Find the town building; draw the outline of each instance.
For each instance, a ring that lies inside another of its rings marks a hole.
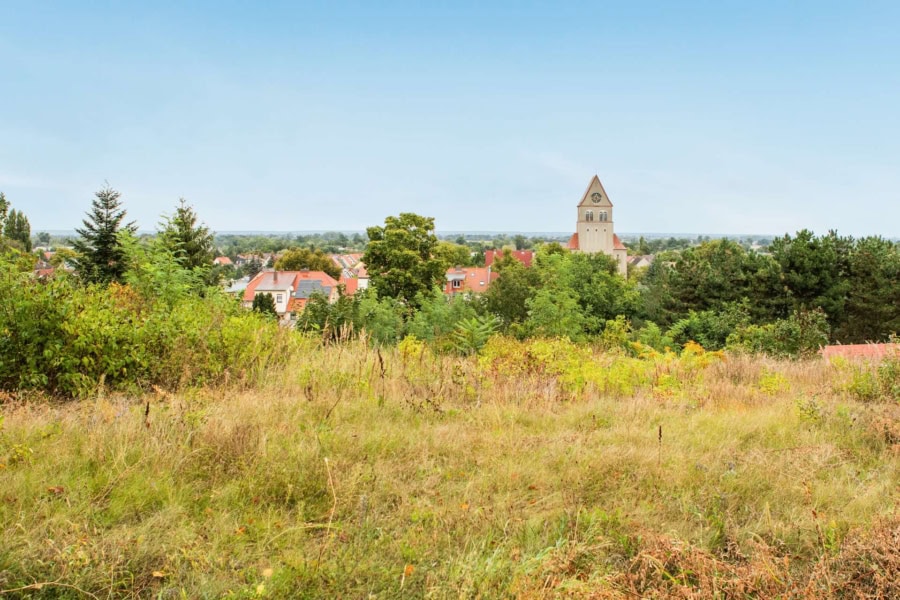
[[[614,231],[613,206],[597,175],[594,175],[577,207],[577,220],[576,233],[569,239],[568,248],[574,251],[589,253],[604,253],[615,258],[619,272],[623,277],[627,277],[627,250]]]
[[[245,288],[243,298],[243,306],[251,309],[255,296],[262,294],[271,294],[274,300],[276,312],[281,320],[289,321],[297,313],[302,311],[311,295],[317,293],[323,294],[331,302],[336,301],[338,296],[338,282],[322,271],[285,271],[265,270],[256,275]]]
[[[446,295],[467,294],[479,294],[485,292],[493,281],[500,275],[492,271],[491,267],[455,267],[447,270],[444,291]]]

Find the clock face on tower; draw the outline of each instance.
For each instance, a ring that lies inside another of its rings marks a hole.
[[[591,196],[592,201],[596,204],[598,204],[601,202],[602,198],[601,194],[598,192],[594,192]]]

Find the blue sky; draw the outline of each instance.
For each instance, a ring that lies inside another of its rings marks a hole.
[[[361,230],[403,210],[435,217],[438,230],[574,231],[575,206],[594,172],[599,175],[615,206],[616,229],[625,232],[783,233],[805,227],[854,235],[900,236],[900,3],[894,2],[376,2],[45,2],[6,0],[0,6],[0,190],[29,216],[34,231],[75,228],[104,181],[121,191],[130,216],[148,230],[184,196],[214,230]]]

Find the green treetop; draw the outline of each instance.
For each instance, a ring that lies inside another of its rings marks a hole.
[[[370,276],[371,285],[380,297],[388,297],[403,301],[409,306],[418,307],[417,295],[425,296],[443,279],[445,268],[443,261],[433,255],[438,242],[434,232],[434,219],[410,213],[402,213],[398,216],[390,216],[385,219],[385,225],[367,228],[367,233],[370,241],[363,259]]]
[[[134,234],[137,228],[134,223],[122,224],[126,214],[125,210],[121,208],[120,193],[108,186],[97,192],[87,219],[83,220],[84,228],[76,230],[80,237],[73,244],[75,250],[78,254],[75,264],[76,271],[84,281],[95,283],[108,283],[122,280],[126,269],[125,251],[117,236],[122,230]]]

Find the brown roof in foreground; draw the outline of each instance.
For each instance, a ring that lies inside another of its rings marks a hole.
[[[889,344],[861,344],[839,345],[831,345],[823,347],[820,351],[821,355],[825,358],[840,356],[846,358],[858,358],[881,359],[892,355],[896,355],[900,356],[900,344],[897,343]]]

